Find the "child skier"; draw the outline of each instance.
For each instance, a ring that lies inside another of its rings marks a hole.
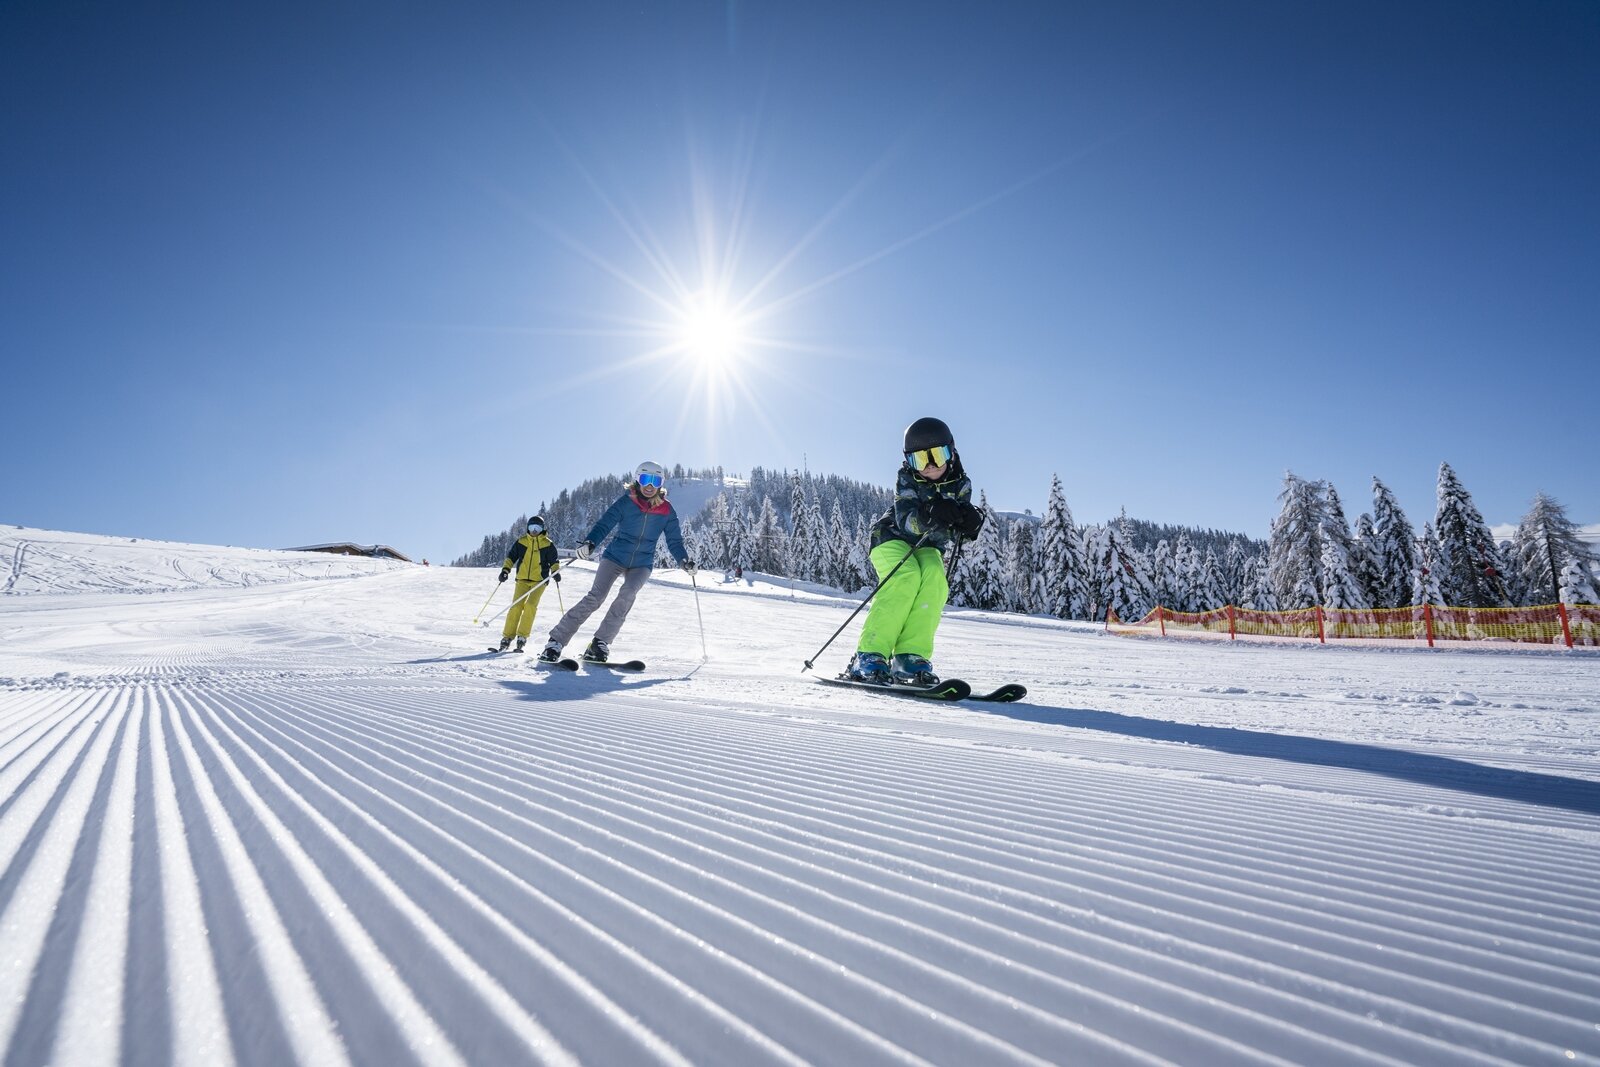
[[[666,497],[663,467],[649,460],[639,465],[627,492],[610,506],[576,548],[579,559],[590,560],[598,543],[616,530],[598,563],[592,588],[554,627],[539,658],[547,663],[557,661],[563,648],[586,619],[601,605],[619,576],[623,586],[582,656],[588,661],[603,663],[608,660],[609,646],[626,619],[638,593],[651,574],[658,540],[665,535],[669,551],[685,571],[693,575],[697,567],[684,548],[678,517]]]
[[[542,516],[536,515],[527,521],[526,533],[512,545],[500,571],[499,580],[503,584],[514,571],[517,579],[514,588],[516,598],[506,616],[499,650],[505,652],[515,638],[517,652],[523,651],[536,614],[538,603],[546,587],[530,592],[547,576],[559,583],[560,573],[552,573],[558,562],[557,550],[545,533],[545,522]]]
[[[983,523],[983,511],[970,503],[971,483],[954,448],[953,434],[943,421],[930,417],[917,420],[906,429],[903,441],[904,462],[898,472],[894,505],[873,527],[869,557],[881,580],[893,572],[876,595],[848,670],[849,678],[874,684],[936,685],[939,680],[930,663],[935,635],[949,593],[942,552],[952,540],[975,538]]]

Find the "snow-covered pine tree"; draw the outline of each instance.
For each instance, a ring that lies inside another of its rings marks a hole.
[[[855,590],[870,589],[878,582],[875,570],[871,563],[869,553],[870,549],[871,525],[866,516],[862,515],[857,518],[856,526],[852,534],[849,556],[850,568],[855,577]]]
[[[1229,539],[1223,559],[1221,576],[1223,604],[1243,605],[1246,587],[1255,570],[1254,559],[1247,551],[1241,538],[1236,537]]]
[[[961,545],[959,566],[952,582],[952,594],[957,603],[986,610],[1001,608],[1006,597],[1001,556],[1000,523],[987,502],[986,493],[980,492],[979,506],[985,514],[984,523],[976,538]]]
[[[1084,599],[1083,575],[1084,565],[1080,540],[1058,476],[1054,474],[1046,509],[1036,542],[1038,565],[1038,581],[1033,598],[1040,611],[1058,618],[1074,618],[1081,612]]]
[[[770,496],[762,496],[761,509],[752,534],[754,565],[755,570],[774,575],[785,575],[786,543],[788,539],[783,530],[777,509]]]
[[[1561,504],[1540,491],[1518,525],[1511,542],[1508,583],[1516,590],[1515,602],[1522,604],[1545,604],[1558,595],[1567,562],[1577,561],[1580,572],[1586,573],[1594,555],[1591,548],[1579,535],[1576,525],[1570,520]]]
[[[1594,576],[1589,567],[1576,558],[1568,558],[1561,571],[1560,588],[1560,602],[1570,605],[1579,604],[1600,605],[1600,592],[1597,592]]]
[[[746,571],[754,570],[758,547],[754,536],[756,521],[747,505],[737,513],[730,544],[731,562],[734,567]]]
[[[1363,511],[1358,518],[1352,543],[1352,571],[1370,606],[1378,607],[1378,593],[1382,586],[1382,577],[1378,568],[1378,545],[1372,517]]]
[[[1079,552],[1084,562],[1084,617],[1098,621],[1105,620],[1109,594],[1108,585],[1109,576],[1104,564],[1105,557],[1109,550],[1106,528],[1098,525],[1089,525],[1078,529]]]
[[[1138,620],[1153,607],[1147,563],[1133,545],[1124,512],[1120,521],[1105,528],[1102,542],[1104,553],[1099,559],[1099,568],[1104,574],[1106,602],[1123,621],[1132,622]]]
[[[1148,553],[1152,596],[1157,606],[1162,606],[1172,610],[1183,610],[1174,568],[1174,553],[1166,539],[1162,537]]]
[[[1246,582],[1240,602],[1241,607],[1261,611],[1278,611],[1279,607],[1273,588],[1269,558],[1264,554],[1254,558]]]
[[[727,492],[721,492],[707,504],[705,523],[706,536],[703,543],[704,556],[696,558],[701,567],[730,568],[733,555],[730,546],[734,533]]]
[[[1373,599],[1375,607],[1396,608],[1412,604],[1413,577],[1417,569],[1416,533],[1393,494],[1378,478],[1373,477],[1373,531],[1374,535],[1373,568],[1378,577]]]
[[[784,556],[784,571],[789,577],[804,581],[811,580],[812,563],[811,558],[815,547],[809,527],[808,505],[804,485],[797,471],[792,477],[789,512],[789,527]]]
[[[1167,605],[1174,610],[1184,612],[1195,612],[1203,609],[1197,608],[1200,558],[1186,531],[1178,535],[1172,554],[1171,579],[1172,601]]]
[[[1273,522],[1269,538],[1269,562],[1272,592],[1280,610],[1308,608],[1321,602],[1321,549],[1324,503],[1320,483],[1304,480],[1286,471],[1283,490],[1279,494],[1280,512]]]
[[[1010,525],[1003,554],[1007,610],[1029,615],[1035,611],[1032,594],[1037,565],[1035,550],[1035,527],[1032,521],[1018,521]]]
[[[827,583],[830,542],[828,536],[828,527],[823,514],[820,497],[815,491],[807,494],[801,533],[808,546],[801,556],[803,568],[798,576],[801,580]]]
[[[1328,607],[1364,610],[1372,605],[1356,573],[1352,558],[1354,551],[1353,539],[1336,489],[1330,482],[1321,482],[1324,505],[1322,520],[1320,568],[1321,572],[1322,604]]]
[[[1444,606],[1445,602],[1439,578],[1440,570],[1439,559],[1442,553],[1437,536],[1431,523],[1425,523],[1415,556],[1416,567],[1412,577],[1411,604],[1418,606],[1426,604],[1436,607]]]
[[[1505,606],[1508,602],[1503,574],[1505,569],[1496,544],[1486,524],[1467,491],[1448,463],[1442,463],[1439,471],[1435,528],[1441,552],[1439,563],[1441,591],[1451,605],[1474,607]]]
[[[826,576],[823,580],[830,585],[848,592],[857,588],[850,559],[852,547],[852,534],[844,518],[843,507],[839,498],[836,494],[832,501],[828,524],[828,544]]]
[[[1222,570],[1213,547],[1208,546],[1202,557],[1194,589],[1196,611],[1205,612],[1223,607],[1228,601],[1223,591]]]

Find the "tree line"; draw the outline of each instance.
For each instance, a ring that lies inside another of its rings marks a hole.
[[[1280,508],[1265,542],[1223,531],[1157,524],[1121,515],[1107,523],[1077,524],[1058,477],[1053,477],[1043,515],[996,513],[979,493],[986,520],[977,538],[949,550],[951,603],[977,608],[1087,620],[1103,619],[1108,607],[1125,619],[1138,619],[1158,605],[1183,612],[1201,612],[1229,605],[1268,611],[1321,606],[1354,609],[1394,608],[1421,604],[1492,607],[1554,602],[1596,603],[1598,559],[1558,502],[1540,492],[1510,539],[1498,544],[1454,471],[1446,462],[1439,469],[1436,513],[1418,532],[1382,480],[1372,481],[1372,507],[1351,523],[1334,485],[1287,472],[1278,499]],[[891,505],[891,490],[830,475],[754,468],[749,478],[726,475],[721,467],[690,471],[678,466],[671,480],[701,479],[721,488],[708,505],[683,525],[687,549],[703,568],[753,571],[860,593],[877,581],[867,557],[868,529]],[[593,478],[540,508],[558,545],[573,545],[615,499],[628,475]],[[458,566],[497,566],[527,523],[523,515],[505,531],[486,536],[479,549],[453,562]],[[672,565],[663,547],[656,564]]]

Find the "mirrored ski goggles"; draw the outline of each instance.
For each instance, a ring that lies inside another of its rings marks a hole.
[[[650,486],[660,489],[664,483],[663,475],[645,472],[638,474],[637,479],[638,483],[642,486]]]
[[[530,522],[527,527],[530,533],[541,534],[546,530],[544,524],[535,522]]]
[[[907,453],[907,458],[913,470],[921,470],[929,466],[946,466],[953,457],[953,447],[940,445]]]

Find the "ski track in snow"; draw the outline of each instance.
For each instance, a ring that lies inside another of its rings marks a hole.
[[[1201,647],[1105,637],[1080,627],[952,613],[940,637],[950,674],[1030,685],[1027,704],[922,706],[813,684],[798,668],[850,603],[699,589],[712,658],[702,665],[693,596],[683,575],[658,575],[641,596],[618,649],[652,661],[645,676],[540,673],[523,657],[473,654],[495,630],[465,625],[493,574],[416,567],[349,582],[304,582],[116,598],[30,595],[0,609],[0,1050],[4,1063],[477,1064],[1595,1063],[1600,1052],[1600,781],[1593,768],[1598,658]],[[187,586],[208,564],[178,558],[166,579]],[[589,578],[573,567],[562,593],[571,604]],[[559,615],[542,604],[535,637]]]

